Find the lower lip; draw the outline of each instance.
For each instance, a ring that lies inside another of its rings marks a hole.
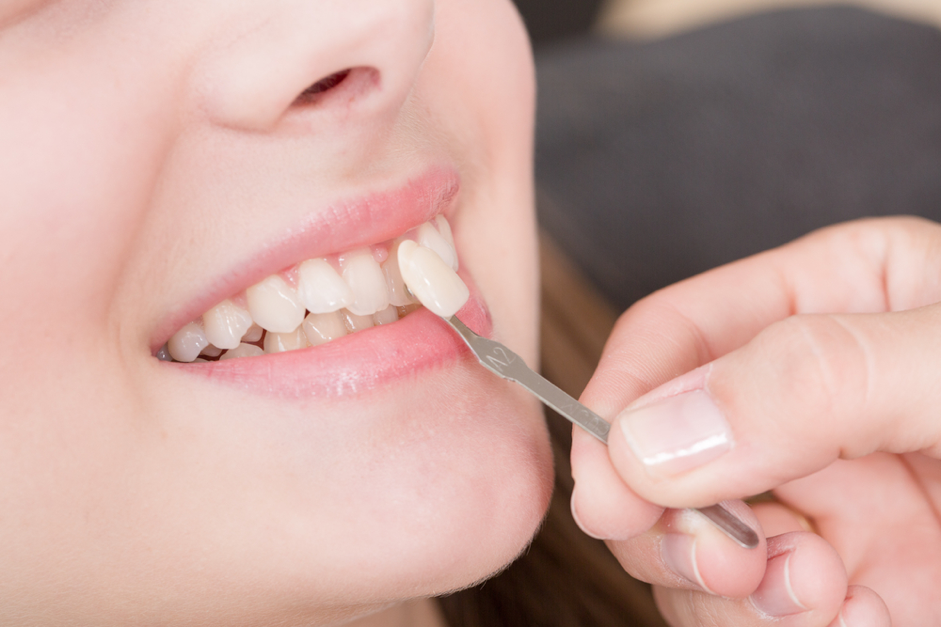
[[[190,373],[205,376],[216,382],[233,386],[255,393],[273,395],[284,398],[339,397],[362,393],[388,384],[400,378],[455,361],[470,350],[445,321],[423,307],[396,322],[358,332],[321,346],[258,357],[236,359],[197,365],[176,365]],[[457,316],[480,335],[489,336],[493,328],[488,310],[479,296],[474,293]]]

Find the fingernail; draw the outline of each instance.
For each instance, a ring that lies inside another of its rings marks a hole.
[[[661,538],[661,557],[665,565],[675,574],[704,590],[710,591],[705,585],[699,572],[696,556],[696,538],[686,534],[668,533]]]
[[[597,540],[604,540],[605,538],[595,534],[586,528],[580,520],[577,513],[575,495],[574,490],[570,502],[570,508],[572,517],[577,526],[581,529],[581,531],[590,537]]]
[[[808,608],[801,603],[794,592],[790,579],[789,566],[792,553],[789,552],[778,556],[768,561],[764,578],[758,588],[750,597],[752,604],[760,611],[769,616],[775,617],[786,616],[806,611]]]
[[[730,426],[718,408],[704,390],[693,390],[641,408],[626,411],[619,415],[618,420],[622,432],[630,447],[651,474],[662,476],[673,476],[703,465],[719,457],[732,448],[733,440]]]

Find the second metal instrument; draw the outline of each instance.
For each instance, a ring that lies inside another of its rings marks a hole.
[[[500,343],[476,334],[455,316],[445,319],[460,335],[484,367],[501,377],[518,383],[562,416],[582,428],[607,445],[610,424],[598,415],[527,366],[524,360]],[[742,522],[721,505],[717,504],[696,510],[712,522],[729,537],[741,546],[748,549],[756,548],[760,542],[756,532]]]

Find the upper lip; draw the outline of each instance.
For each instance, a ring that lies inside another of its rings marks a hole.
[[[153,353],[175,332],[225,298],[238,293],[266,277],[304,260],[378,243],[392,239],[440,214],[448,217],[460,187],[459,176],[452,167],[434,166],[408,178],[402,185],[356,197],[339,198],[313,210],[298,225],[263,245],[248,260],[211,279],[199,297],[182,304],[165,317],[152,336],[150,348]]]

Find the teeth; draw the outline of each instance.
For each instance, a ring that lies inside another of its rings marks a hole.
[[[248,330],[243,337],[242,340],[247,343],[251,343],[258,342],[262,337],[264,333],[264,329],[257,324],[253,324]]]
[[[424,223],[418,228],[417,237],[417,243],[422,246],[436,252],[442,261],[454,271],[458,271],[458,263],[457,256],[452,244],[447,241],[437,229],[429,223]]]
[[[219,357],[223,353],[223,349],[217,347],[210,343],[208,346],[201,351],[200,356],[205,357]]]
[[[285,333],[293,331],[303,322],[305,311],[296,292],[280,276],[272,275],[255,285],[249,288],[246,292],[249,310],[252,318],[257,324],[269,332],[280,333]]]
[[[259,347],[251,344],[242,343],[237,347],[223,353],[219,360],[225,360],[246,357],[253,357],[263,355],[264,351]]]
[[[451,317],[462,307],[469,297],[469,291],[463,281],[450,266],[445,263],[437,253],[430,249],[410,241],[403,241],[398,250],[399,263],[402,275],[409,289],[425,307],[441,317]]]
[[[398,312],[395,306],[390,305],[389,307],[373,315],[373,321],[376,326],[387,324],[397,321],[399,318]]]
[[[348,331],[352,333],[366,329],[371,328],[375,326],[374,321],[372,316],[362,316],[355,314],[348,310],[341,310],[341,314],[343,315],[343,320]]]
[[[448,221],[443,215],[439,215],[435,220],[436,225],[439,231],[451,248],[456,250],[452,232]]]
[[[288,333],[269,333],[265,336],[264,349],[264,353],[277,353],[305,348],[309,345],[303,329],[299,326],[295,331]]]
[[[302,302],[311,313],[329,313],[351,305],[354,301],[354,294],[350,287],[325,259],[314,259],[303,262],[298,269],[298,292]]]
[[[249,312],[236,305],[227,299],[218,304],[203,315],[203,323],[207,339],[213,345],[222,349],[229,349],[236,348],[239,344],[241,339],[252,325],[253,321]]]
[[[414,303],[416,301],[408,291],[401,273],[398,258],[398,249],[402,241],[396,241],[390,249],[388,258],[382,265],[382,270],[385,277],[388,291],[390,304],[397,307],[406,306]]]
[[[343,277],[354,295],[354,301],[346,308],[352,313],[359,316],[369,316],[389,306],[389,295],[384,275],[380,267],[369,250],[354,251],[351,256],[343,260]]]
[[[342,314],[338,312],[322,314],[311,313],[307,316],[302,326],[304,332],[308,341],[311,346],[317,346],[322,344],[344,336],[348,333]]]
[[[197,358],[201,352],[209,343],[203,330],[197,323],[191,322],[186,325],[171,337],[167,345],[168,352],[173,359],[180,362],[191,362]]]
[[[319,345],[358,331],[394,322],[423,305],[439,316],[451,316],[463,306],[469,295],[467,287],[457,274],[458,260],[449,223],[442,215],[394,240],[368,248],[356,249],[335,257],[308,259],[289,271],[269,276],[246,290],[243,295],[224,300],[178,331],[156,354],[158,359],[198,363],[288,351]]]

